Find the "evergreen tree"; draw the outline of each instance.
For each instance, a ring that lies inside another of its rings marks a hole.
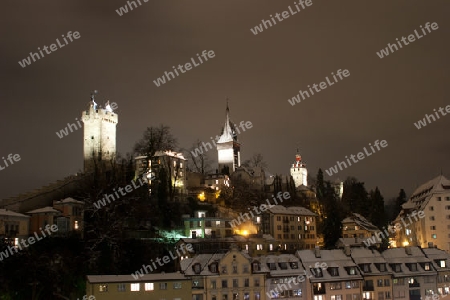
[[[401,189],[399,193],[399,196],[396,198],[394,206],[393,219],[395,219],[398,215],[400,212],[402,208],[402,205],[407,201],[406,194],[404,190],[405,189]]]
[[[318,199],[321,200],[325,198],[325,190],[326,192],[324,181],[323,173],[321,169],[322,168],[319,168],[316,179],[316,194]]]
[[[329,182],[326,192],[327,195],[323,202],[324,202],[324,212],[325,216],[322,227],[323,229],[324,243],[326,249],[334,249],[336,243],[341,236],[342,232],[342,210],[340,205],[337,200],[337,198]]]
[[[378,187],[376,187],[374,191],[372,189],[369,194],[370,196],[370,212],[368,218],[370,222],[376,226],[381,229],[382,227],[386,225],[386,219],[384,205],[384,199]]]

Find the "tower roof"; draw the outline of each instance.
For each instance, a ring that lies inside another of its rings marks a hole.
[[[226,116],[225,124],[223,130],[223,131],[217,143],[223,143],[230,142],[234,140],[237,140],[237,137],[235,133],[234,126],[231,121],[229,115],[229,110],[228,101],[227,99]]]

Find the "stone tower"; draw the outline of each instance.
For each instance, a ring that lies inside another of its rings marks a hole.
[[[99,166],[102,165],[107,167],[112,165],[110,162],[115,160],[116,150],[116,126],[118,122],[118,115],[114,113],[108,101],[105,105],[105,108],[100,107],[95,101],[95,95],[93,94],[87,110],[82,112],[82,120],[84,124],[84,172],[89,173],[95,171],[95,165]]]
[[[231,121],[229,115],[229,108],[227,103],[225,124],[221,136],[217,142],[218,160],[219,173],[224,173],[229,175],[234,172],[236,168],[240,166],[240,145],[238,142],[237,136],[234,125]]]
[[[302,185],[307,186],[307,172],[306,165],[302,161],[301,155],[300,155],[297,150],[297,154],[295,156],[296,160],[295,161],[292,165],[290,170],[290,174],[293,178],[295,183],[295,187],[298,187]]]

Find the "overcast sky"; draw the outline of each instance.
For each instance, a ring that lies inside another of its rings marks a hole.
[[[449,105],[450,27],[450,1],[313,1],[312,5],[256,35],[249,30],[273,15],[295,7],[293,1],[216,0],[151,0],[120,17],[115,11],[127,3],[123,0],[71,1],[4,1],[0,14],[0,101],[0,157],[19,153],[21,160],[0,171],[0,199],[26,192],[82,170],[83,133],[82,128],[61,139],[55,133],[76,120],[86,108],[92,90],[99,89],[98,102],[102,105],[107,98],[118,104],[117,148],[120,153],[129,152],[146,127],[163,123],[170,126],[181,147],[188,147],[197,139],[208,141],[219,132],[224,123],[226,98],[230,98],[230,111],[233,122],[252,121],[253,127],[240,135],[242,159],[248,158],[254,153],[263,153],[271,173],[288,174],[298,143],[310,174],[315,175],[319,167],[326,170],[377,140],[387,140],[388,146],[331,177],[325,174],[325,180],[355,176],[365,182],[368,190],[378,186],[385,198],[396,196],[400,188],[405,188],[409,196],[415,187],[441,173],[450,177],[449,134],[450,116],[444,116],[419,130],[413,124],[435,109]],[[351,75],[292,107],[287,100],[314,83],[318,84],[339,69],[348,69]],[[213,50],[216,56],[159,87],[152,82],[176,65],[188,63],[204,50]],[[428,22],[436,22],[439,28],[381,59],[375,54],[397,38],[413,34]],[[78,31],[81,37],[23,68],[17,63],[39,48],[49,46],[69,31]],[[209,151],[212,158],[217,161],[217,152]]]

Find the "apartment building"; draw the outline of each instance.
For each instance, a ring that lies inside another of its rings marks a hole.
[[[432,264],[434,268],[437,272],[437,281],[435,294],[442,295],[446,296],[450,294],[450,258],[449,254],[445,251],[440,249],[434,248],[424,248],[422,250],[428,258],[432,260]]]
[[[378,251],[360,247],[351,248],[351,257],[358,266],[364,281],[362,288],[362,299],[368,299],[386,300],[393,299],[392,277],[392,273],[388,268],[387,263],[383,256]]]
[[[317,221],[316,223],[317,215],[304,207],[286,207],[279,205],[272,205],[262,214],[261,225],[261,229],[262,233],[271,235],[280,242],[280,246],[281,250],[294,252],[295,250],[304,249],[314,249],[318,240],[317,233]]]
[[[433,266],[433,261],[425,255],[419,247],[413,247],[400,248],[392,248],[385,250],[382,254],[388,265],[388,270],[392,272],[393,288],[393,299],[399,299],[404,298],[412,300],[418,300],[423,299],[420,297],[430,296],[436,293],[437,287],[436,285],[437,273]]]
[[[230,237],[233,233],[233,231],[230,224],[231,218],[215,217],[207,217],[207,211],[194,211],[194,218],[188,215],[184,215],[183,219],[185,235],[194,239],[198,237],[201,238],[211,238]]]
[[[94,296],[96,300],[108,300],[131,299],[137,300],[144,299],[191,300],[192,298],[191,280],[180,273],[160,273],[156,274],[147,274],[135,280],[131,275],[87,275],[86,292],[87,297]]]
[[[19,213],[6,209],[0,209],[0,236],[4,238],[9,242],[14,245],[18,245],[19,241],[23,239],[28,239],[30,217],[26,215]]]
[[[310,286],[307,290],[307,294],[305,294],[305,299],[318,300],[361,300],[363,283],[363,278],[357,265],[352,259],[350,248],[331,250],[322,250],[317,247],[312,250],[300,250],[295,253],[300,260],[306,272],[307,282]]]
[[[361,215],[356,213],[352,213],[352,215],[346,218],[342,222],[342,234],[343,238],[352,238],[356,237],[361,239],[368,238],[380,231],[378,228]]]
[[[265,283],[265,289],[266,299],[293,298],[300,298],[307,299],[307,295],[310,295],[307,289],[309,286],[306,281],[305,270],[297,256],[290,254],[282,254],[280,255],[267,255],[253,258],[253,269],[255,273],[265,273],[266,278]]]
[[[226,253],[214,254],[199,254],[192,258],[183,259],[181,262],[181,272],[192,279],[192,300],[265,300],[264,286],[265,274],[258,272],[258,267],[253,268],[251,256],[239,250],[237,246],[232,246],[230,250]]]
[[[436,246],[446,251],[450,251],[450,181],[441,174],[435,178],[423,184],[416,189],[406,203],[404,203],[401,211],[393,223],[405,224],[409,226],[402,226],[401,230],[396,232],[395,243],[397,247],[406,246],[419,246],[423,248]],[[422,218],[416,217],[421,210],[423,213]]]

